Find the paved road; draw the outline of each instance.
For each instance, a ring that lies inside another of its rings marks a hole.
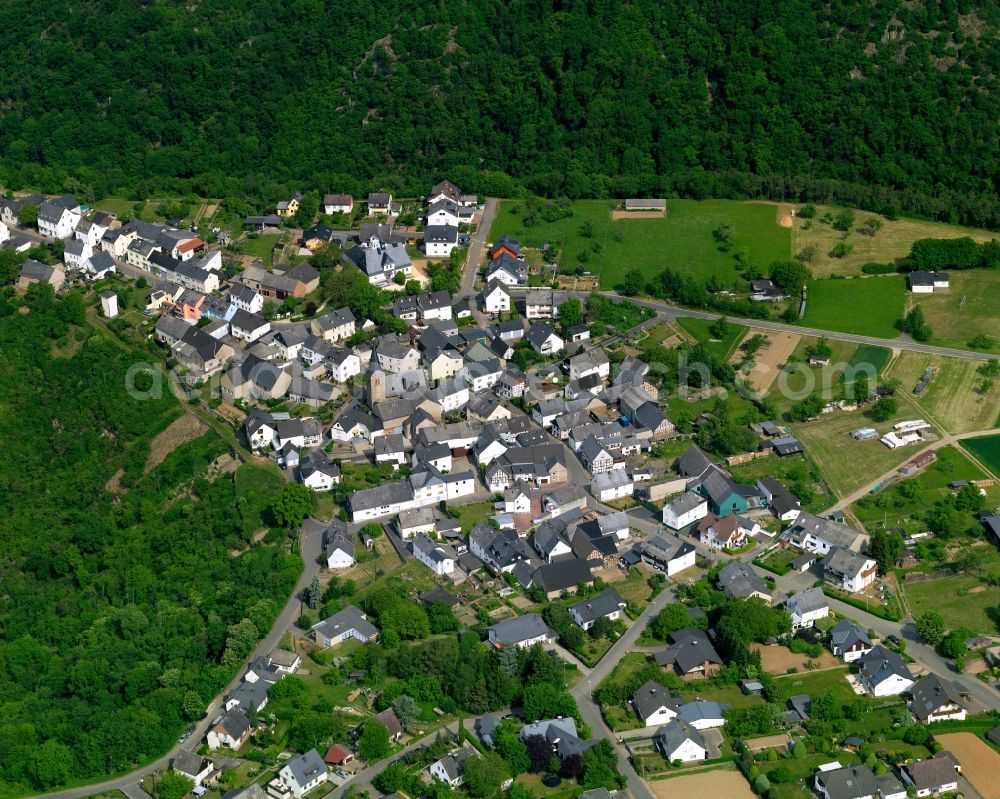
[[[43,795],[50,799],[83,799],[95,794],[113,790],[121,790],[132,799],[143,799],[136,791],[139,782],[151,773],[163,769],[182,748],[192,748],[198,745],[206,733],[211,722],[218,714],[222,697],[241,683],[243,672],[242,667],[226,688],[209,704],[207,716],[195,725],[195,729],[185,746],[175,745],[164,755],[153,762],[129,774],[111,780]],[[260,642],[248,658],[247,662],[268,653],[278,645],[286,630],[290,628],[301,613],[301,604],[298,597],[318,573],[323,531],[327,526],[310,518],[303,526],[303,532],[300,536],[301,553],[304,563],[303,572],[291,596],[269,632]]]
[[[484,249],[488,239],[489,233],[498,205],[498,200],[494,198],[486,198],[483,213],[476,232],[471,238],[459,295],[472,298],[473,289],[479,265],[483,258]]]

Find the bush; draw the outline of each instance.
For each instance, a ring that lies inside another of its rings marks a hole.
[[[862,273],[867,274],[874,275],[895,273],[899,270],[895,264],[870,262],[862,265]]]

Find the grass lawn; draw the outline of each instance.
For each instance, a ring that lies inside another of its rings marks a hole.
[[[507,200],[500,205],[488,239],[493,242],[505,233],[516,237],[527,247],[537,248],[548,242],[559,249],[561,263],[574,265],[580,263],[600,276],[602,289],[613,289],[622,282],[625,274],[632,269],[639,269],[651,280],[667,265],[703,281],[714,275],[729,283],[738,277],[733,253],[744,248],[749,252],[749,260],[765,271],[773,261],[788,260],[791,254],[791,230],[777,225],[775,204],[722,201],[668,200],[665,219],[635,219],[612,221],[608,200],[584,200],[571,203],[572,216],[552,223],[542,222],[529,228],[524,225],[525,203],[519,200]],[[712,232],[724,224],[729,225],[734,236],[729,253],[719,252]],[[592,237],[583,236],[582,230],[588,222],[592,232]]]
[[[805,672],[789,675],[777,676],[790,695],[799,694],[809,694],[813,696],[831,691],[846,704],[857,698],[845,677],[849,672],[849,668],[843,667],[821,671]]]
[[[890,263],[908,255],[914,241],[924,238],[957,238],[969,236],[980,242],[995,238],[994,232],[914,219],[899,219],[891,221],[877,214],[856,210],[854,229],[847,234],[834,230],[831,225],[818,221],[827,212],[835,215],[844,209],[831,206],[817,206],[817,217],[811,220],[795,217],[793,232],[793,251],[797,253],[808,247],[816,248],[816,256],[807,264],[816,276],[826,276],[831,274],[856,275],[861,273],[861,267],[868,262]],[[854,248],[845,258],[831,258],[829,252],[837,242],[845,242]],[[857,231],[870,218],[876,218],[882,226],[874,236],[867,236]]]
[[[274,246],[280,239],[280,234],[268,234],[252,238],[248,237],[238,242],[237,248],[240,252],[260,258],[266,263],[270,263],[271,256]]]
[[[863,368],[871,368],[871,370],[880,375],[891,357],[891,350],[887,348],[868,344],[859,345],[848,364],[856,370]]]
[[[906,291],[904,280],[898,276],[884,276],[861,280],[814,280],[807,285],[807,309],[801,324],[809,327],[891,339],[898,337],[899,333],[895,326],[898,320],[902,318]]]
[[[962,440],[961,445],[995,474],[1000,476],[1000,435],[989,436]]]
[[[957,575],[937,579],[903,584],[914,618],[927,610],[936,610],[942,614],[948,627],[952,628],[964,625],[976,633],[997,634],[998,628],[996,609],[997,601],[996,590],[983,585],[978,578],[968,575]]]
[[[859,411],[850,412],[836,411],[809,422],[791,424],[793,432],[803,443],[808,454],[819,466],[830,486],[840,497],[871,482],[886,472],[912,458],[916,451],[916,447],[906,447],[890,450],[876,438],[866,441],[856,441],[849,436],[849,431],[862,427],[873,427],[881,433],[891,430],[894,423],[905,418],[913,418],[913,409],[905,403],[900,403],[901,411],[888,422],[875,424]]]
[[[736,708],[742,708],[758,706],[765,702],[761,697],[744,694],[737,685],[713,687],[700,684],[697,679],[684,684],[679,694],[686,701],[693,701],[699,699],[729,704]]]
[[[1000,408],[1000,385],[996,384],[985,395],[978,392],[981,376],[976,373],[981,363],[967,359],[913,352],[902,352],[886,372],[886,377],[900,380],[902,393],[947,430],[954,433],[988,429],[995,425]],[[913,389],[928,368],[932,369],[932,379],[921,396],[913,395]]]
[[[832,505],[834,497],[820,476],[813,473],[814,464],[803,455],[790,455],[792,456],[763,458],[732,468],[733,477],[738,483],[756,484],[757,480],[764,477],[779,479],[787,486],[791,484],[802,484],[812,491],[812,497],[808,493],[793,489],[804,501],[803,506],[806,511],[814,512]]]
[[[719,396],[714,395],[706,399],[690,400],[673,395],[663,402],[665,406],[665,412],[678,428],[684,432],[691,432],[688,424],[702,413],[713,411]],[[754,405],[735,391],[728,391],[724,399],[730,418],[739,419],[749,414],[757,412]],[[677,454],[681,454],[688,446],[683,446]],[[682,442],[689,446],[691,441]]]
[[[277,491],[283,486],[285,482],[276,466],[272,468],[248,463],[240,466],[234,474],[235,488],[238,495],[242,495],[252,491],[263,491],[269,493]]]
[[[880,528],[884,525],[888,528],[899,527],[910,533],[924,532],[927,524],[913,517],[929,509],[936,501],[950,494],[948,484],[955,480],[978,480],[986,477],[983,471],[953,446],[937,449],[937,460],[916,475],[893,485],[876,495],[869,495],[853,504],[851,509],[854,514],[870,532]],[[970,515],[970,527],[974,525]]]
[[[758,558],[753,561],[755,564],[778,574],[783,575],[790,571],[792,562],[796,558],[801,554],[799,551],[789,547],[777,549],[762,558]]]
[[[559,787],[549,788],[542,783],[542,774],[525,773],[519,774],[514,781],[528,790],[531,796],[547,799],[572,799],[581,793],[584,789],[574,780],[563,780]]]
[[[1000,289],[1000,270],[977,269],[950,272],[950,288],[948,292],[929,295],[907,295],[907,308],[915,303],[922,308],[933,335],[932,343],[966,349],[968,340],[982,333],[994,339],[994,352],[1000,345],[1000,305],[997,300],[997,293]]]
[[[486,501],[467,505],[454,506],[450,509],[456,514],[461,526],[461,531],[463,535],[468,533],[477,524],[485,519],[494,512],[493,501]]]
[[[651,598],[652,590],[647,581],[649,576],[653,573],[645,564],[641,566],[635,566],[630,568],[626,579],[613,583],[612,586],[626,602],[632,602],[644,608]]]
[[[676,324],[714,355],[727,360],[733,353],[747,332],[748,328],[728,322],[726,334],[723,338],[717,338],[710,328],[718,323],[702,319],[678,318]]]
[[[118,197],[106,197],[101,200],[94,203],[93,206],[95,209],[105,211],[116,214],[120,217],[133,212],[136,201]]]

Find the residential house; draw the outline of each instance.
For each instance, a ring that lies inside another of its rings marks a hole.
[[[414,347],[400,342],[396,337],[390,335],[381,337],[377,341],[376,351],[379,367],[389,373],[402,374],[416,370],[420,362],[420,352]]]
[[[214,763],[209,759],[189,750],[181,749],[174,757],[171,762],[171,767],[173,771],[186,777],[193,782],[195,788],[199,788],[215,769]]]
[[[697,730],[701,730],[722,727],[725,723],[725,711],[731,708],[729,704],[705,700],[694,700],[678,707],[677,718]]]
[[[826,770],[820,769],[815,776],[814,781],[816,792],[823,799],[877,799],[880,795],[878,784],[874,774],[868,766],[862,765],[843,767]]]
[[[525,262],[514,258],[505,253],[487,263],[485,278],[488,284],[496,281],[511,287],[525,284],[527,282],[528,266]]]
[[[785,292],[776,284],[770,279],[751,280],[751,290],[750,299],[759,302],[770,302],[784,300],[786,296]]]
[[[322,492],[331,490],[333,486],[340,483],[342,475],[339,467],[330,461],[326,453],[321,449],[315,449],[302,456],[298,468],[299,479],[302,484],[314,491]],[[286,456],[286,465],[290,463]]]
[[[670,693],[668,689],[659,683],[649,680],[633,693],[631,701],[637,715],[646,727],[662,726],[678,716],[679,703]]]
[[[406,463],[405,447],[407,442],[402,434],[389,434],[378,437],[375,441],[375,464],[389,463],[395,471],[401,465]]]
[[[440,544],[432,540],[424,533],[419,533],[414,537],[412,547],[415,558],[428,567],[431,571],[440,576],[454,573],[457,555],[451,547],[445,544]]]
[[[301,240],[301,244],[310,251],[314,252],[327,245],[334,239],[334,232],[326,223],[319,222],[304,231]]]
[[[779,520],[789,522],[794,521],[802,510],[798,499],[792,495],[780,481],[772,478],[762,478],[757,481],[757,487],[759,488],[773,513]]]
[[[389,738],[392,743],[398,743],[402,737],[404,732],[401,723],[391,707],[375,714],[374,718],[385,727],[389,735]]]
[[[72,269],[82,269],[85,261],[89,259],[93,253],[93,249],[86,241],[74,238],[65,242],[63,254],[63,259],[67,268]]]
[[[558,636],[545,623],[540,615],[536,613],[530,613],[496,623],[487,628],[488,640],[494,647],[499,648],[505,644],[510,644],[523,649],[529,648],[536,643],[549,644],[554,642]]]
[[[302,262],[283,270],[268,271],[259,260],[246,268],[241,277],[243,283],[262,295],[266,299],[282,301],[289,297],[301,298],[315,291],[319,285],[319,272],[307,262]]]
[[[517,239],[509,235],[504,234],[495,242],[491,245],[487,251],[487,256],[491,261],[504,255],[514,259],[518,258],[520,254],[521,244]]]
[[[50,266],[28,258],[21,266],[17,283],[17,289],[27,290],[32,284],[45,282],[52,286],[55,291],[59,291],[65,282],[65,271],[61,264]]]
[[[810,514],[802,511],[783,535],[796,547],[822,555],[837,547],[854,552],[859,552],[868,544],[868,536],[844,524]]]
[[[654,653],[654,660],[662,667],[671,668],[685,680],[710,678],[716,676],[723,665],[723,661],[714,648],[705,631],[684,628],[671,634],[671,644],[665,649]]]
[[[830,630],[830,644],[832,653],[846,662],[854,662],[873,650],[873,645],[865,631],[856,624],[848,619],[842,619]]]
[[[740,560],[732,560],[718,573],[717,580],[719,588],[724,592],[729,599],[743,598],[748,599],[757,598],[762,600],[766,603],[770,603],[771,599],[770,590],[749,564]]]
[[[482,305],[485,312],[491,314],[508,313],[511,309],[511,294],[505,283],[499,280],[491,280],[482,293]],[[517,327],[521,329],[520,322]]]
[[[568,609],[576,624],[585,630],[589,630],[597,619],[602,617],[614,621],[621,619],[626,603],[613,588],[609,588],[599,594],[570,605]]]
[[[910,689],[911,694],[910,707],[913,714],[920,722],[927,723],[949,720],[964,721],[968,712],[955,682],[944,680],[933,673],[913,683]]]
[[[549,319],[558,318],[558,308],[554,296],[554,291],[550,288],[527,289],[525,300],[525,319]]]
[[[824,570],[824,579],[837,587],[852,593],[863,590],[874,582],[877,576],[877,566],[875,561],[866,555],[838,547],[830,550],[822,562]]]
[[[385,192],[370,192],[367,200],[368,212],[369,216],[380,215],[388,215],[390,211],[392,203],[392,194]]]
[[[310,637],[322,648],[328,648],[349,639],[356,640],[366,643],[373,641],[378,637],[379,631],[367,618],[363,612],[353,605],[348,605],[344,609],[313,626],[310,632]]]
[[[278,775],[281,781],[289,790],[295,799],[299,799],[307,793],[327,781],[328,777],[328,768],[316,749],[312,749],[304,754],[289,760],[280,770]]]
[[[300,203],[302,196],[301,192],[296,192],[287,200],[279,201],[276,206],[276,213],[285,220],[295,216],[298,212]]]
[[[338,213],[348,214],[352,212],[353,208],[353,197],[346,194],[324,194],[322,204],[324,214],[329,216]]]
[[[352,350],[340,348],[330,350],[326,361],[330,379],[340,383],[345,383],[353,377],[361,374],[362,370],[361,359]]]
[[[591,486],[595,497],[601,502],[608,502],[628,496],[632,496],[634,492],[634,482],[624,469],[611,469],[613,470],[594,475]]]
[[[230,331],[233,337],[250,343],[256,341],[270,331],[270,322],[262,316],[238,309],[230,321]]]
[[[700,732],[690,725],[675,718],[659,729],[653,737],[653,742],[656,749],[660,751],[668,762],[692,762],[706,759],[707,751],[704,740]]]
[[[66,195],[55,200],[41,202],[37,214],[37,225],[39,233],[44,236],[57,239],[67,239],[73,236],[74,231],[82,217],[79,204],[72,196]]]
[[[355,563],[355,544],[346,524],[335,519],[328,527],[324,533],[324,550],[327,569],[342,569],[352,567]]]
[[[210,750],[226,748],[237,752],[251,735],[251,725],[245,712],[237,707],[224,713],[219,720],[210,727],[206,736],[206,741]]]
[[[745,514],[749,507],[747,498],[726,472],[713,465],[707,470],[703,476],[689,485],[689,491],[692,486],[708,500],[710,509],[718,516],[722,517],[731,514]]]
[[[93,254],[82,263],[82,270],[87,280],[99,280],[117,272],[117,266],[112,256],[107,252],[102,250]]]
[[[345,744],[334,744],[329,747],[327,752],[323,759],[325,763],[336,768],[340,768],[353,762],[355,758],[354,753]]]
[[[543,738],[551,745],[553,754],[562,759],[575,755],[580,757],[588,749],[597,743],[597,738],[586,742],[579,738],[575,721],[571,716],[552,719],[544,719],[533,723],[525,724],[519,731],[518,735],[522,741],[526,741],[530,738],[539,737]]]
[[[429,257],[448,257],[458,243],[458,225],[446,224],[444,225],[427,225],[424,230],[424,252]]]
[[[914,683],[913,676],[899,654],[880,646],[876,646],[858,660],[860,683],[872,694],[877,697],[897,695],[909,690]]]
[[[471,745],[467,744],[461,748],[454,751],[431,764],[428,769],[431,776],[452,788],[460,787],[464,782],[464,764],[468,759],[476,756],[476,751]]]
[[[688,491],[676,499],[664,506],[662,513],[663,524],[676,531],[682,530],[706,517],[708,513],[708,504],[706,499],[694,491]]]
[[[610,361],[602,348],[592,348],[569,359],[569,376],[571,380],[577,380],[592,375],[596,375],[603,380],[607,380],[610,374]]]
[[[356,320],[350,308],[344,307],[332,311],[317,319],[311,320],[311,330],[313,334],[319,336],[328,341],[335,342],[342,341],[354,335],[357,329]]]
[[[696,530],[700,541],[713,549],[722,549],[735,550],[745,545],[752,534],[760,529],[758,524],[744,517],[731,515],[720,518],[711,513],[699,521]]]
[[[494,575],[513,571],[516,565],[531,559],[531,554],[526,543],[512,530],[498,530],[483,521],[474,527],[468,538],[469,551],[485,565]]]
[[[691,544],[682,540],[676,536],[658,535],[636,545],[633,551],[637,559],[662,571],[669,577],[695,565],[696,559],[696,548]]]
[[[900,773],[905,783],[913,787],[917,797],[937,796],[942,794],[954,792],[958,790],[957,768],[949,752],[939,752],[932,757],[902,765],[900,769]]]
[[[791,617],[792,623],[792,633],[804,628],[813,627],[819,619],[826,618],[829,614],[829,605],[824,594],[820,588],[813,587],[804,590],[791,596],[786,600],[785,607]]]
[[[544,355],[552,355],[562,350],[564,345],[563,339],[555,333],[547,323],[543,322],[536,322],[530,329],[527,335],[527,340],[535,351]]]

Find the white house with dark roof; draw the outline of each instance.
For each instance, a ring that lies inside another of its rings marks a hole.
[[[653,736],[653,742],[656,749],[660,751],[668,762],[680,761],[685,762],[691,762],[705,760],[707,756],[707,751],[704,740],[699,731],[690,725],[675,718],[659,729]]]
[[[541,616],[535,612],[496,623],[487,628],[488,640],[494,647],[499,648],[505,644],[512,644],[519,648],[529,648],[536,643],[548,644],[554,642],[557,637],[556,633],[547,626]]]
[[[830,644],[832,653],[846,662],[853,662],[858,660],[873,649],[873,645],[866,632],[855,623],[847,619],[842,619],[830,630]]]
[[[918,798],[933,796],[954,792],[958,790],[958,766],[952,754],[946,751],[942,751],[929,758],[900,766],[900,773],[904,781],[912,787]]]
[[[875,582],[877,575],[877,564],[873,559],[865,555],[838,547],[831,549],[822,562],[824,570],[824,579],[837,587],[852,593],[861,591]]]
[[[299,799],[307,793],[327,781],[328,777],[327,766],[315,748],[304,754],[289,760],[279,772],[279,778],[295,798]]]
[[[563,349],[564,343],[563,339],[555,333],[551,327],[545,322],[536,322],[531,328],[527,334],[527,338],[533,349],[537,352],[544,355],[551,355],[556,353]]]
[[[213,750],[221,748],[226,748],[237,752],[250,736],[251,730],[251,725],[245,712],[237,707],[223,714],[219,721],[209,728],[206,737],[206,741],[209,749]]]
[[[485,312],[491,314],[508,313],[511,308],[511,295],[509,289],[505,283],[499,280],[491,280],[482,293],[482,304]]]
[[[377,639],[379,631],[367,618],[363,612],[353,605],[349,605],[339,612],[313,626],[310,631],[310,636],[321,648],[328,648],[347,640],[352,639],[367,643]]]
[[[180,750],[171,761],[171,767],[173,771],[190,779],[196,788],[201,786],[215,768],[214,763],[209,759],[189,750]]]
[[[822,555],[826,554],[836,547],[859,553],[868,543],[868,535],[843,524],[802,511],[795,519],[783,535],[794,545],[807,551]]]
[[[944,680],[933,673],[913,683],[910,689],[911,694],[910,707],[913,714],[920,722],[927,723],[950,720],[965,721],[968,712],[957,686],[954,682]]]
[[[813,587],[802,591],[788,598],[785,604],[786,609],[791,616],[793,632],[806,627],[813,627],[816,621],[829,616],[829,605],[825,596],[820,588]]]
[[[678,716],[679,702],[670,694],[669,690],[659,683],[649,680],[631,695],[631,702],[638,716],[646,727],[657,727],[667,723]]]
[[[464,764],[469,758],[477,756],[476,750],[470,745],[466,745],[450,753],[431,764],[428,769],[431,776],[453,788],[461,786],[464,782]]]
[[[451,224],[427,225],[424,229],[424,252],[429,257],[448,257],[457,245],[458,241],[458,230],[457,225]]]
[[[622,617],[626,603],[614,588],[609,588],[595,596],[589,597],[573,604],[568,607],[569,612],[576,624],[585,630],[589,630],[598,618],[606,618],[612,621],[616,621]]]
[[[859,676],[860,683],[873,695],[879,697],[898,695],[910,689],[914,682],[913,676],[899,654],[881,646],[877,646],[858,660]]]
[[[412,548],[415,558],[428,567],[431,571],[440,576],[451,574],[455,569],[455,565],[458,557],[454,550],[448,544],[441,544],[431,539],[424,533],[418,533],[414,536]]]
[[[324,534],[324,553],[327,569],[343,569],[352,567],[355,563],[355,544],[346,524],[335,520],[328,527]]]
[[[45,201],[40,204],[37,216],[37,224],[39,232],[44,236],[57,239],[67,239],[73,236],[75,229],[81,220],[80,205],[70,194],[52,201]]]

